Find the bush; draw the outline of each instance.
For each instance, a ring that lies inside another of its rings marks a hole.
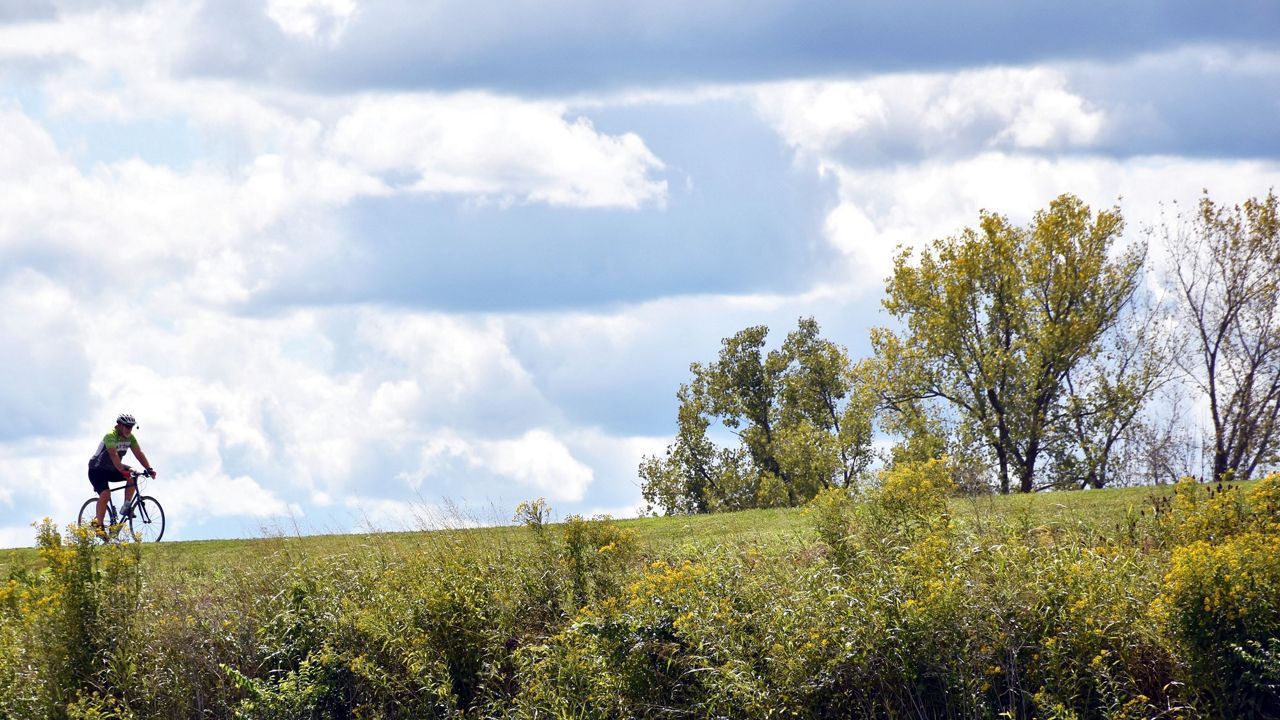
[[[1158,588],[1158,577],[1145,557],[1134,549],[1109,547],[1085,548],[1062,545],[1014,550],[1004,558],[1007,575],[1002,593],[1007,610],[990,609],[1006,623],[1001,633],[1005,643],[1002,677],[1017,678],[1020,686],[1019,703],[1047,716],[1065,709],[1080,717],[1149,717],[1178,706],[1177,685],[1171,685],[1173,661],[1163,644],[1161,626],[1145,616]]]
[[[550,520],[552,509],[545,499],[541,497],[530,501],[523,501],[517,505],[513,520],[519,524],[540,532]]]
[[[955,490],[945,460],[928,461],[899,463],[882,472],[880,486],[868,494],[866,501],[857,506],[848,543],[855,547],[864,563],[880,564],[892,562],[922,539],[931,535],[946,535],[951,527],[946,501]]]
[[[1251,520],[1253,528],[1261,532],[1267,532],[1280,533],[1280,473],[1272,473],[1257,482],[1248,493],[1248,501]]]
[[[717,598],[724,578],[711,577],[703,564],[686,561],[679,563],[654,562],[618,596],[584,608],[563,632],[521,652],[521,675],[526,679],[516,705],[523,716],[611,718],[656,717],[696,706],[710,715],[722,713],[722,705],[713,701],[707,690],[709,662],[714,647],[706,641],[733,635],[708,630],[713,627],[724,629],[723,603]]]
[[[841,565],[846,565],[849,561],[851,548],[848,542],[856,504],[846,488],[833,488],[821,491],[809,503],[804,512],[808,515],[819,539],[830,552],[834,561]]]
[[[1230,537],[1217,544],[1203,539],[1175,549],[1156,610],[1184,650],[1190,664],[1192,685],[1218,713],[1235,716],[1280,715],[1280,703],[1273,654],[1276,640],[1280,635],[1280,534],[1249,532]]]
[[[70,526],[62,536],[48,518],[37,526],[37,544],[44,571],[11,576],[0,595],[5,630],[0,637],[8,652],[0,674],[0,706],[15,717],[40,718],[91,717],[131,717],[141,693],[136,681],[139,647],[139,628],[136,621],[141,591],[140,555],[137,543],[99,544],[88,528]]]
[[[880,487],[871,494],[867,507],[870,512],[868,519],[878,532],[900,541],[908,541],[921,530],[927,530],[947,521],[947,499],[956,491],[945,460],[933,459],[928,461],[901,463],[883,472]]]
[[[1157,514],[1159,519],[1158,532],[1165,544],[1172,547],[1201,540],[1218,542],[1245,529],[1248,512],[1244,494],[1238,486],[1221,483],[1215,485],[1201,484],[1192,478],[1184,478],[1174,487],[1174,494],[1170,500],[1157,505]]]
[[[268,653],[258,631],[268,621],[281,585],[294,573],[287,558],[269,556],[259,560],[209,572],[192,569],[167,568],[167,572],[148,571],[140,610],[141,642],[137,682],[143,693],[139,711],[145,717],[188,718],[230,714],[228,710],[243,695],[243,687],[223,667],[236,667],[255,673]]]
[[[240,717],[244,718],[641,717],[806,718],[1036,717],[1089,718],[1280,716],[1280,476],[1270,476],[1244,491],[1185,483],[1156,517],[1139,516],[1112,533],[1110,521],[1087,517],[1038,525],[1030,512],[972,523],[948,513],[949,472],[939,463],[917,463],[886,471],[878,487],[852,497],[840,489],[820,494],[807,508],[808,531],[704,542],[695,535],[667,554],[641,547],[637,533],[603,517],[526,523],[532,530],[464,531],[380,540],[342,555],[311,559],[282,552],[210,571],[192,567],[160,573],[133,543],[102,545],[73,530],[61,536],[49,522],[39,529],[40,566],[13,570],[0,587],[0,718]],[[768,513],[743,518],[771,523]],[[529,503],[527,518],[543,514]]]
[[[573,605],[580,607],[593,600],[616,595],[621,587],[623,573],[634,558],[637,550],[637,537],[633,531],[620,527],[607,516],[598,516],[589,520],[577,515],[570,515],[563,524],[564,550],[561,561],[568,570],[571,582]]]

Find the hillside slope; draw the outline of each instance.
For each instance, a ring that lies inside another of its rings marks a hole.
[[[992,717],[1274,717],[1280,707],[1280,474],[1243,487],[1182,486],[970,499],[947,498],[945,479],[927,465],[890,475],[881,488],[860,498],[825,492],[808,508],[693,517],[582,520],[514,527],[182,543],[102,545],[86,535],[43,525],[37,549],[6,553],[8,582],[0,589],[0,708],[15,717],[510,717]]]

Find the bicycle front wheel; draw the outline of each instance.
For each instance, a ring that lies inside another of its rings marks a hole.
[[[144,542],[157,542],[161,540],[165,529],[165,517],[163,509],[159,502],[154,498],[149,496],[143,496],[138,499],[129,522],[130,531]]]

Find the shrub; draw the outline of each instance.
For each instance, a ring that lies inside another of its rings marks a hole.
[[[337,567],[314,567],[304,561],[289,569],[279,578],[278,591],[270,597],[256,631],[257,656],[252,664],[239,669],[227,667],[227,674],[245,696],[236,707],[236,716],[247,718],[294,718],[304,711],[314,717],[338,717],[341,708],[349,704],[348,682],[340,662],[331,650],[332,639],[341,626],[343,590],[350,586]]]
[[[1259,531],[1280,533],[1280,472],[1270,474],[1257,482],[1250,490],[1247,497],[1249,507],[1252,526]]]
[[[955,492],[955,486],[945,459],[932,459],[924,461],[898,463],[883,473],[880,486],[872,498],[887,511],[895,511],[905,515],[936,515],[945,511],[946,499]]]
[[[0,633],[0,644],[7,651],[0,669],[0,712],[28,718],[103,717],[129,717],[140,694],[135,675],[139,645],[136,617],[141,593],[140,554],[137,543],[100,544],[87,528],[71,526],[63,536],[48,518],[37,526],[37,547],[44,571],[12,575],[0,593],[4,631]]]
[[[1004,671],[1021,681],[1020,702],[1036,709],[1037,714],[1052,714],[1054,708],[1065,709],[1082,717],[1149,717],[1179,704],[1171,685],[1172,660],[1162,645],[1160,625],[1144,616],[1156,593],[1157,579],[1149,562],[1136,550],[1110,547],[1081,548],[1064,545],[1041,548],[1030,547],[1008,566],[1011,580],[1024,588],[1012,591],[1017,599],[1003,611],[993,607],[993,611],[1010,618],[1005,656],[1011,659]]]
[[[149,553],[145,578],[137,544],[102,545],[48,523],[40,529],[40,569],[17,569],[0,584],[0,718],[240,717],[244,718],[595,717],[829,718],[1014,717],[1102,718],[1280,716],[1280,475],[1262,479],[1248,493],[1185,482],[1157,517],[1138,516],[1114,533],[1085,515],[1058,522],[1027,513],[974,522],[949,516],[946,465],[923,462],[886,470],[878,487],[853,497],[840,490],[821,493],[807,508],[808,533],[765,533],[708,543],[693,537],[668,554],[641,547],[635,532],[606,518],[571,517],[561,526],[528,521],[529,530],[428,533],[320,559],[281,553],[208,571],[192,567],[161,573]],[[546,515],[532,502],[523,509],[527,520]],[[772,522],[770,514],[752,514],[743,520]]]
[[[523,501],[516,506],[514,517],[514,521],[521,525],[538,531],[542,530],[550,519],[552,509],[545,499],[540,497],[535,500]]]
[[[635,532],[619,526],[607,516],[598,516],[588,520],[576,515],[570,515],[565,521],[563,530],[564,550],[562,561],[569,571],[574,607],[580,607],[593,600],[616,595],[621,587],[623,573],[636,555],[638,544]]]
[[[841,565],[847,564],[850,554],[850,546],[848,542],[855,504],[847,489],[833,487],[820,492],[809,503],[804,512],[808,515],[820,541],[829,549],[834,560]]]
[[[240,699],[243,689],[223,667],[259,668],[264,650],[257,629],[267,622],[265,615],[272,599],[280,591],[279,582],[290,574],[277,557],[207,573],[188,571],[148,572],[139,618],[142,642],[139,654],[137,683],[142,690],[139,713],[147,717],[184,718],[230,714],[228,709]]]
[[[1280,714],[1280,694],[1276,690],[1276,676],[1267,674],[1275,664],[1268,664],[1267,653],[1274,650],[1274,639],[1280,636],[1280,536],[1274,533],[1246,532],[1215,543],[1202,540],[1175,549],[1155,612],[1167,623],[1174,638],[1184,648],[1190,667],[1192,685],[1218,713],[1234,716]],[[1255,681],[1260,670],[1268,681],[1260,683]]]
[[[482,687],[483,663],[490,645],[489,634],[501,632],[501,626],[489,612],[488,579],[454,546],[453,552],[425,553],[410,560],[377,568],[339,559],[320,564],[303,563],[285,575],[286,585],[271,601],[272,612],[264,618],[257,631],[260,658],[255,665],[223,668],[243,696],[235,707],[236,717],[263,718],[431,717],[452,714],[476,701]]]
[[[12,574],[0,588],[0,718],[35,718],[47,716],[49,688],[45,687],[45,676],[38,671],[36,649],[33,642],[36,628],[36,610],[42,594],[32,573],[20,571]]]
[[[1166,544],[1172,546],[1186,544],[1201,540],[1218,542],[1244,529],[1248,513],[1244,495],[1239,487],[1222,483],[1214,485],[1201,484],[1192,478],[1184,478],[1175,486],[1172,500],[1157,506],[1159,521],[1157,530]]]
[[[692,625],[706,620],[705,614],[712,604],[704,566],[688,561],[677,564],[655,562],[619,596],[583,608],[569,627],[545,643],[525,648],[520,657],[521,674],[526,680],[517,704],[524,715],[561,717],[624,718],[656,716],[683,707],[701,706],[700,653],[689,635]]]
[[[947,498],[955,491],[945,460],[935,460],[899,463],[882,472],[880,486],[868,494],[867,501],[858,505],[849,540],[865,558],[866,562],[879,563],[891,561],[922,537],[933,533],[946,532],[950,525],[950,517],[947,510]]]

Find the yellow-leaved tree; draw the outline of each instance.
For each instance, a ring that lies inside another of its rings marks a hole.
[[[1055,484],[1105,484],[1107,450],[1134,421],[1143,404],[1159,384],[1167,365],[1154,343],[1120,342],[1130,327],[1124,320],[1139,287],[1145,260],[1145,245],[1120,246],[1124,222],[1118,208],[1094,212],[1077,197],[1063,194],[1022,227],[1003,216],[983,211],[978,227],[932,243],[918,254],[901,251],[887,284],[884,307],[902,323],[900,329],[877,328],[871,336],[883,375],[882,390],[887,408],[903,417],[900,425],[930,433],[927,417],[947,419],[932,426],[953,427],[990,459],[1000,491],[1031,491],[1045,483],[1037,474],[1052,461]],[[943,445],[907,438],[917,446],[939,453]]]

